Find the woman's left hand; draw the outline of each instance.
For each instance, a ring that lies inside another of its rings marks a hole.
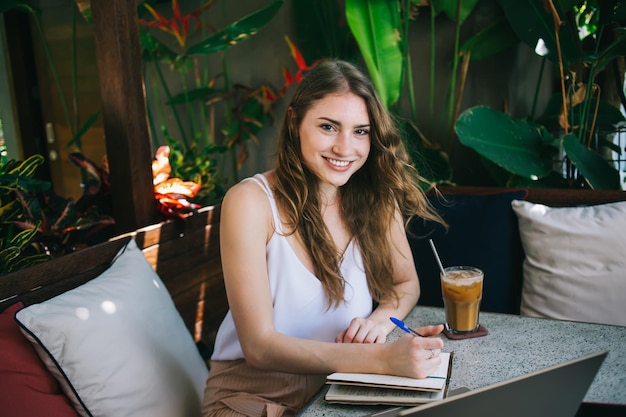
[[[352,320],[348,328],[339,333],[335,339],[336,343],[386,343],[387,330],[375,321],[370,319],[357,317]]]

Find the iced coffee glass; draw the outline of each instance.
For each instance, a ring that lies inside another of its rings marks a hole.
[[[446,329],[453,334],[465,334],[475,332],[478,328],[479,310],[482,297],[483,281],[484,276],[483,271],[475,267],[463,266],[452,266],[444,269],[445,274],[441,274],[441,284],[446,320]]]

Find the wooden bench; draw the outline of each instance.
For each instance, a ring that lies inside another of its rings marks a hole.
[[[76,287],[94,278],[107,269],[117,252],[131,239],[135,240],[152,266],[162,279],[186,325],[206,359],[211,352],[216,332],[228,309],[222,274],[219,246],[219,231],[220,205],[205,208],[183,220],[173,220],[140,229],[100,244],[0,277],[0,301],[0,312],[18,296],[26,305],[43,301]]]
[[[0,277],[0,301],[0,311],[17,296],[27,305],[53,297],[92,279],[104,271],[120,248],[131,238],[135,240],[150,263],[166,285],[189,331],[198,345],[203,348],[205,357],[210,354],[217,330],[228,309],[228,304],[223,281],[219,244],[219,223],[221,206],[217,205],[203,209],[184,220],[173,220],[140,229],[109,241],[35,266]],[[528,189],[527,200],[555,206],[569,206],[585,204],[595,204],[626,200],[626,192],[617,191],[564,190]],[[441,188],[444,194],[478,195],[504,191],[509,189],[488,187],[463,187]]]

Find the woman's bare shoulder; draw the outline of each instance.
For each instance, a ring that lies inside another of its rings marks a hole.
[[[227,207],[232,206],[236,207],[242,205],[246,206],[260,203],[263,199],[267,200],[267,196],[261,185],[254,180],[247,181],[242,181],[229,188],[224,197],[222,205]]]
[[[224,197],[222,204],[222,218],[226,217],[240,224],[264,223],[271,227],[273,223],[270,203],[267,194],[259,180],[254,179],[240,182],[234,185],[229,189]]]
[[[255,180],[249,181],[242,181],[229,188],[222,202],[222,226],[226,226],[228,230],[245,230],[249,235],[254,230],[258,231],[264,236],[271,236],[274,229],[274,225],[271,206],[267,194],[260,183]]]

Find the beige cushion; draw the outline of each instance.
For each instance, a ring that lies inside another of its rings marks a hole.
[[[591,206],[557,208],[516,200],[511,205],[518,217],[521,239],[526,256],[523,267],[524,275],[521,308],[521,315],[626,326],[626,202],[622,202]]]

